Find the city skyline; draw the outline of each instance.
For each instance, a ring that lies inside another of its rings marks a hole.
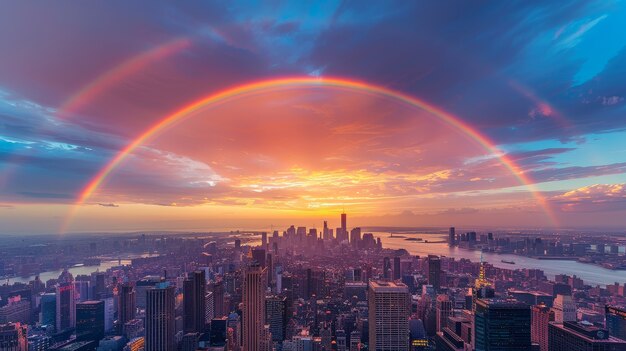
[[[572,229],[622,230],[626,224],[625,74],[626,8],[622,2],[518,3],[367,3],[333,1],[308,4],[197,3],[193,4],[59,4],[5,3],[0,14],[0,193],[0,235],[108,232],[261,229],[300,223],[319,228],[326,219],[335,228],[337,214],[350,211],[350,226]]]

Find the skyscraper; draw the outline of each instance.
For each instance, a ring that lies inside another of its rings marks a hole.
[[[147,296],[146,299],[145,345],[145,351],[166,351],[176,349],[175,334],[175,287],[166,282],[162,282],[155,285],[155,287],[146,291]]]
[[[200,333],[204,331],[206,308],[205,302],[206,292],[206,284],[204,271],[198,270],[188,274],[188,278],[183,283],[184,320],[184,333],[192,333],[196,332]]]
[[[76,313],[75,291],[73,282],[64,282],[57,285],[56,290],[56,330],[59,332],[75,327]]]
[[[535,305],[531,307],[531,342],[539,344],[541,351],[548,351],[548,327],[550,322],[554,320],[554,311],[545,305]]]
[[[453,246],[456,245],[456,240],[455,227],[450,227],[449,229],[449,233],[448,242],[449,246]]]
[[[266,299],[266,320],[269,325],[273,341],[279,342],[285,339],[285,336],[288,319],[287,312],[287,301],[286,297],[272,296]]]
[[[346,213],[342,213],[341,216],[341,225],[342,235],[342,239],[347,239],[347,215]]]
[[[213,308],[215,317],[221,317],[227,314],[225,307],[224,302],[224,286],[223,281],[220,280],[212,284],[212,287],[214,306]]]
[[[265,325],[265,297],[266,279],[267,275],[265,269],[255,262],[246,270],[243,285],[243,351],[261,351],[262,338],[264,334],[263,332]]]
[[[252,252],[252,259],[258,263],[262,268],[266,268],[266,251],[263,249],[253,249]]]
[[[127,322],[135,318],[136,309],[135,300],[135,291],[133,285],[126,283],[121,285],[119,292],[118,327],[119,333],[121,333],[124,325]]]
[[[41,312],[40,317],[40,322],[42,325],[53,326],[53,328],[56,324],[56,305],[57,299],[55,293],[46,293],[41,296],[40,305]]]
[[[369,314],[369,349],[373,351],[392,351],[409,350],[409,334],[408,319],[410,312],[410,304],[408,287],[402,283],[382,281],[370,281],[369,286],[368,298]]]
[[[607,305],[605,308],[605,318],[606,323],[605,327],[607,328],[610,334],[616,337],[621,339],[626,340],[626,310],[619,308]]]
[[[553,308],[555,312],[555,322],[560,323],[577,320],[577,308],[575,303],[570,295],[557,295],[554,301]]]
[[[393,259],[393,279],[396,280],[401,279],[401,260],[399,256],[395,256]]]
[[[436,292],[441,288],[441,266],[440,257],[433,255],[428,255],[428,284],[433,286]]]
[[[383,260],[383,278],[386,279],[390,279],[391,277],[392,271],[391,266],[391,262],[389,257],[384,257]]]
[[[76,304],[76,334],[78,340],[90,340],[97,341],[103,339],[105,332],[105,323],[104,318],[105,311],[104,301],[86,301]]]
[[[353,228],[350,232],[350,242],[352,246],[356,248],[360,246],[359,245],[361,238],[361,228],[357,227],[355,228]]]
[[[447,321],[449,317],[453,315],[453,306],[452,302],[448,297],[448,295],[444,294],[439,294],[436,299],[436,331],[438,332],[442,331],[443,328],[447,326]]]
[[[531,351],[531,317],[529,305],[511,299],[511,300],[492,298],[487,299],[478,299],[476,302],[476,308],[474,318],[474,338],[476,351]]]

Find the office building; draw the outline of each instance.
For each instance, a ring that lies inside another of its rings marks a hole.
[[[162,282],[155,285],[155,287],[146,291],[146,302],[145,333],[145,351],[161,351],[174,350],[176,346],[175,337],[175,287],[166,282]]]
[[[243,304],[243,351],[262,351],[261,347],[263,332],[265,325],[265,298],[266,279],[267,275],[266,270],[256,261],[246,270],[243,283],[243,296],[242,300]]]
[[[97,341],[103,338],[105,333],[105,305],[104,301],[86,301],[84,302],[80,302],[76,304],[76,331],[77,339],[81,341],[86,340],[92,340]]]
[[[490,299],[477,299],[474,318],[474,342],[476,351],[531,351],[531,315],[530,308],[527,304],[510,299],[488,298]]]
[[[252,252],[252,257],[253,261],[255,261],[263,268],[267,267],[266,266],[266,251],[263,249],[253,249]]]
[[[347,215],[346,213],[342,213],[341,216],[341,234],[342,236],[340,240],[338,241],[348,240],[347,221]],[[339,234],[340,233],[336,234],[339,235]]]
[[[40,313],[39,322],[44,326],[50,326],[54,327],[56,324],[56,293],[46,293],[41,296],[40,305]]]
[[[369,349],[373,351],[402,351],[409,350],[409,334],[408,319],[410,312],[410,300],[408,288],[405,284],[397,282],[377,281],[371,281],[369,284],[368,299],[369,313]]]
[[[448,242],[449,246],[455,246],[456,244],[456,238],[455,227],[450,227],[449,229]]]
[[[429,255],[428,258],[428,284],[433,286],[436,292],[441,288],[441,262],[439,256]]]
[[[355,248],[358,248],[360,244],[361,238],[361,228],[357,227],[355,228],[353,228],[350,232],[350,241],[351,245]]]
[[[398,280],[401,279],[401,260],[399,256],[395,256],[393,259],[393,278],[394,280]]]
[[[448,295],[442,294],[437,296],[436,301],[436,331],[439,332],[445,327],[447,326],[447,322],[449,317],[453,315],[453,302],[449,299]]]
[[[12,323],[4,324],[0,325],[0,350],[5,351],[28,351],[27,330],[28,330],[27,326],[22,324],[18,322],[19,323]]]
[[[279,296],[266,297],[266,322],[269,326],[273,341],[278,342],[285,340],[286,329],[288,320],[288,314],[287,298]]]
[[[555,322],[560,323],[568,322],[577,320],[577,308],[575,303],[572,299],[572,295],[560,295],[560,294],[556,296],[553,304],[553,308],[555,313]]]
[[[548,351],[548,329],[549,323],[554,321],[554,311],[546,305],[535,305],[531,307],[531,341],[539,345],[541,351]]]
[[[57,284],[56,291],[56,322],[55,324],[57,332],[61,332],[75,327],[76,317],[76,306],[75,291],[73,283],[70,281]]]
[[[590,323],[586,322],[565,321],[564,323],[552,322],[549,325],[549,330],[548,335],[550,351],[626,351],[626,341],[610,335],[607,329],[600,328]]]
[[[121,284],[121,288],[119,290],[119,300],[118,319],[119,331],[122,332],[123,326],[129,321],[135,318],[136,312],[136,299],[135,301],[136,293],[134,288],[130,283]]]
[[[350,333],[350,345],[349,350],[352,351],[359,351],[361,347],[361,334],[359,331],[355,330]]]
[[[383,260],[383,279],[387,280],[390,279],[391,279],[392,273],[391,261],[389,257],[384,257]]]
[[[200,333],[204,331],[206,316],[206,284],[204,271],[198,270],[188,274],[188,278],[184,280],[183,285],[184,323],[184,333]]]
[[[605,326],[608,330],[610,334],[616,337],[621,339],[626,340],[626,311],[625,309],[607,305],[605,308]]]

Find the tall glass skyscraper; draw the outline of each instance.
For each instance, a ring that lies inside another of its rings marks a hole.
[[[490,298],[476,300],[476,308],[474,318],[475,332],[475,351],[531,351],[531,315],[530,306],[524,303],[511,299],[507,299]]]

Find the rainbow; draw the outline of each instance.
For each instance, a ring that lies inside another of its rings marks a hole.
[[[63,118],[67,118],[95,99],[98,96],[126,77],[131,75],[143,69],[151,63],[161,60],[191,46],[191,40],[187,38],[178,38],[156,46],[151,49],[133,56],[101,74],[83,87],[64,102],[57,110],[57,115]]]
[[[362,92],[388,97],[427,111],[460,132],[492,154],[497,155],[500,162],[525,186],[529,189],[550,220],[554,224],[558,223],[550,207],[545,199],[535,187],[532,180],[518,167],[512,159],[498,150],[492,141],[457,117],[435,106],[409,95],[383,87],[352,79],[302,76],[298,77],[277,78],[258,81],[231,87],[209,95],[188,104],[161,119],[135,138],[101,169],[88,183],[79,195],[66,222],[66,226],[78,207],[84,203],[99,188],[110,173],[132,152],[147,141],[174,124],[199,109],[224,103],[240,97],[256,93],[277,90],[284,90],[301,87],[330,87]]]

